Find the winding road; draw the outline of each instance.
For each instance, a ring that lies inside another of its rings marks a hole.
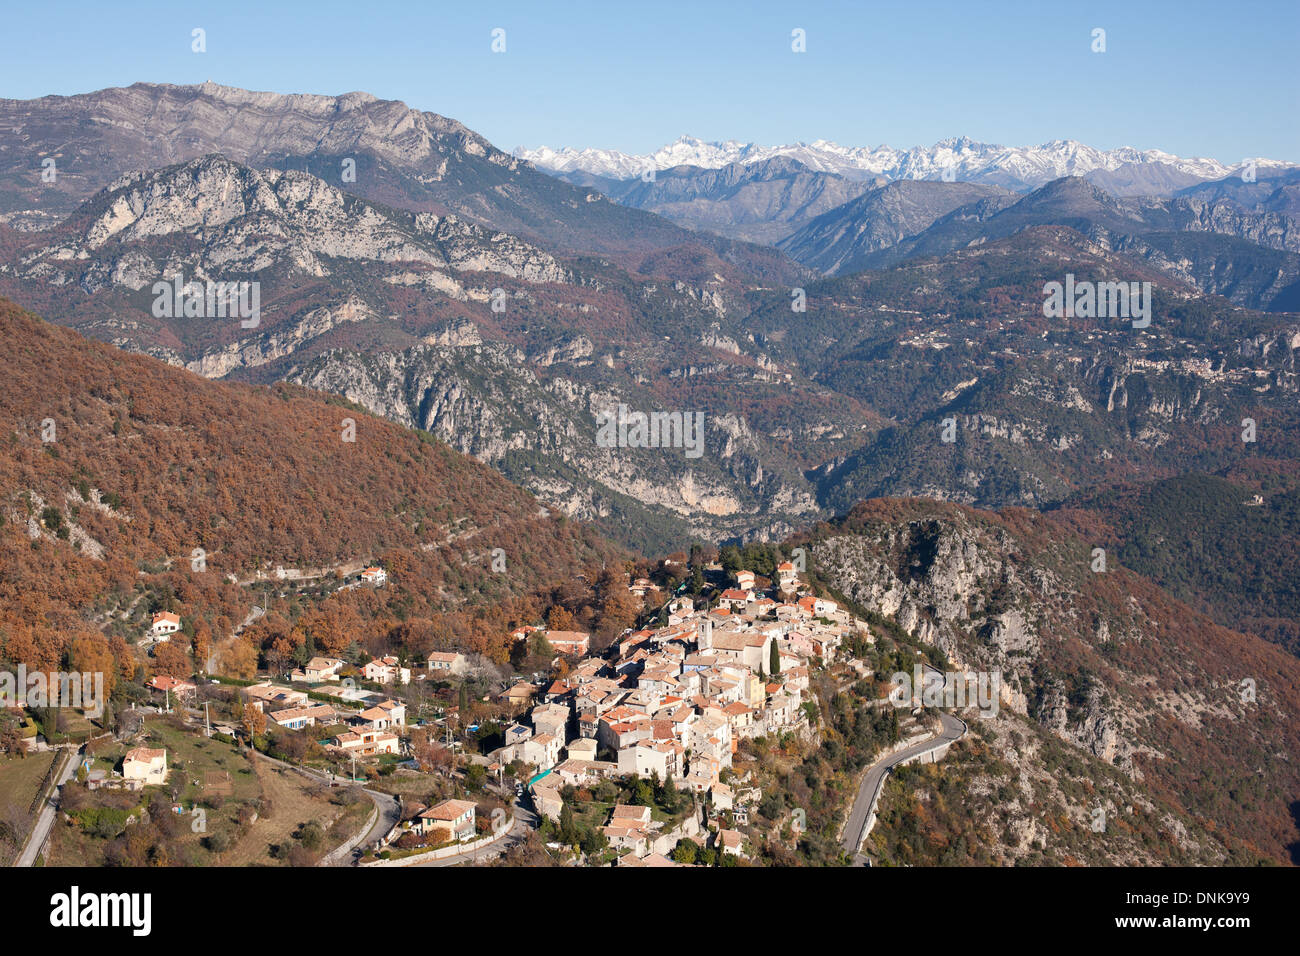
[[[861,844],[867,835],[867,822],[871,816],[888,773],[895,767],[936,749],[947,746],[964,736],[967,730],[966,724],[959,718],[946,712],[940,711],[941,730],[939,735],[885,756],[870,766],[864,775],[844,829],[842,844],[845,851],[854,857],[854,865],[865,865],[867,861],[860,851]]]

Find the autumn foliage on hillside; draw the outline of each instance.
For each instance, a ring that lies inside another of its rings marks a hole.
[[[137,633],[148,612],[162,608],[181,612],[189,641],[203,654],[226,637],[257,601],[247,582],[281,567],[335,574],[377,561],[390,571],[388,588],[340,593],[314,628],[388,631],[406,618],[513,600],[573,578],[580,568],[599,566],[616,553],[591,531],[548,512],[531,495],[433,438],[375,418],[340,400],[291,386],[253,387],[207,381],[183,370],[87,340],[0,301],[0,329],[11,355],[0,400],[0,658],[46,668],[63,665],[78,638],[86,655],[115,653],[130,674],[125,638]]]

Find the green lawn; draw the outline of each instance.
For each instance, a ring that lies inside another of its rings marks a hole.
[[[0,819],[10,818],[15,821],[22,821],[20,833],[0,833],[0,859],[7,865],[11,864],[30,831],[32,816],[28,814],[28,810],[46,773],[56,756],[54,751],[20,758],[12,757],[0,761]]]
[[[168,782],[173,785],[179,780],[185,780],[178,802],[186,806],[210,796],[207,785],[211,774],[222,776],[229,774],[230,792],[222,794],[225,800],[243,801],[255,799],[261,794],[261,788],[247,757],[229,744],[203,737],[200,730],[180,730],[161,720],[146,721],[149,748],[166,748],[168,765],[173,770]],[[217,792],[223,791],[225,787],[217,786]]]
[[[0,806],[17,805],[25,812],[36,794],[37,788],[56,756],[54,751],[29,755],[21,758],[9,757],[0,762]]]

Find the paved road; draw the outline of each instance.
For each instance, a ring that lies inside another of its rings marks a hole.
[[[966,725],[953,715],[940,711],[941,731],[939,735],[883,757],[868,768],[864,776],[844,830],[843,849],[854,857],[855,865],[863,865],[866,859],[858,852],[865,835],[864,830],[872,807],[888,773],[892,768],[907,760],[957,740],[966,732]]]
[[[369,847],[392,830],[400,820],[400,804],[394,796],[378,791],[363,788],[378,810],[376,821],[362,836],[354,838],[327,855],[323,865],[334,866],[354,866],[361,858],[364,848]],[[512,809],[514,822],[509,835],[497,842],[471,852],[411,866],[451,866],[475,861],[504,853],[506,849],[523,841],[528,831],[539,827],[540,821],[536,814],[520,800],[515,800]],[[281,761],[259,753],[256,758],[299,772],[326,783],[333,779],[338,779],[340,785],[346,785],[345,778],[334,778],[329,774]],[[493,787],[500,792],[507,793],[506,789]]]
[[[512,805],[513,825],[508,835],[500,840],[489,845],[467,853],[410,865],[422,867],[444,867],[476,862],[503,854],[511,847],[523,842],[529,831],[536,828],[541,824],[536,814],[524,804],[524,800],[516,799]]]
[[[18,867],[30,867],[34,865],[37,856],[47,837],[55,819],[62,785],[66,783],[74,774],[81,761],[81,753],[69,754],[62,751],[56,754],[56,759],[67,759],[63,769],[58,778],[52,793],[45,801],[39,812],[28,841],[15,864]]]
[[[376,791],[365,790],[374,802],[379,812],[375,823],[366,833],[363,838],[356,843],[356,847],[366,847],[376,842],[392,830],[400,820],[400,802],[397,797]],[[360,857],[357,852],[355,856]]]

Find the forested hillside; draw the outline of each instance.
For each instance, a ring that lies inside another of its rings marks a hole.
[[[1089,530],[1098,542],[1114,549],[1120,563],[1154,580],[1175,596],[1227,626],[1259,635],[1300,656],[1300,477],[1285,463],[1252,462],[1227,477],[1197,474],[1175,477],[1145,485],[1130,485],[1084,495],[1050,514],[1069,526]]]
[[[343,401],[292,386],[256,387],[220,383],[91,341],[0,301],[0,329],[12,353],[0,405],[5,431],[0,461],[0,643],[8,661],[57,667],[81,637],[82,659],[111,645],[121,659],[153,609],[174,608],[203,642],[222,639],[250,610],[256,596],[239,583],[276,568],[323,569],[364,561],[380,561],[390,570],[391,588],[349,592],[331,601],[352,627],[348,640],[388,631],[405,619],[492,600],[498,604],[573,577],[581,569],[617,553],[586,528],[555,516],[496,473],[423,434],[368,415]],[[504,559],[504,571],[491,572],[494,549]]]

